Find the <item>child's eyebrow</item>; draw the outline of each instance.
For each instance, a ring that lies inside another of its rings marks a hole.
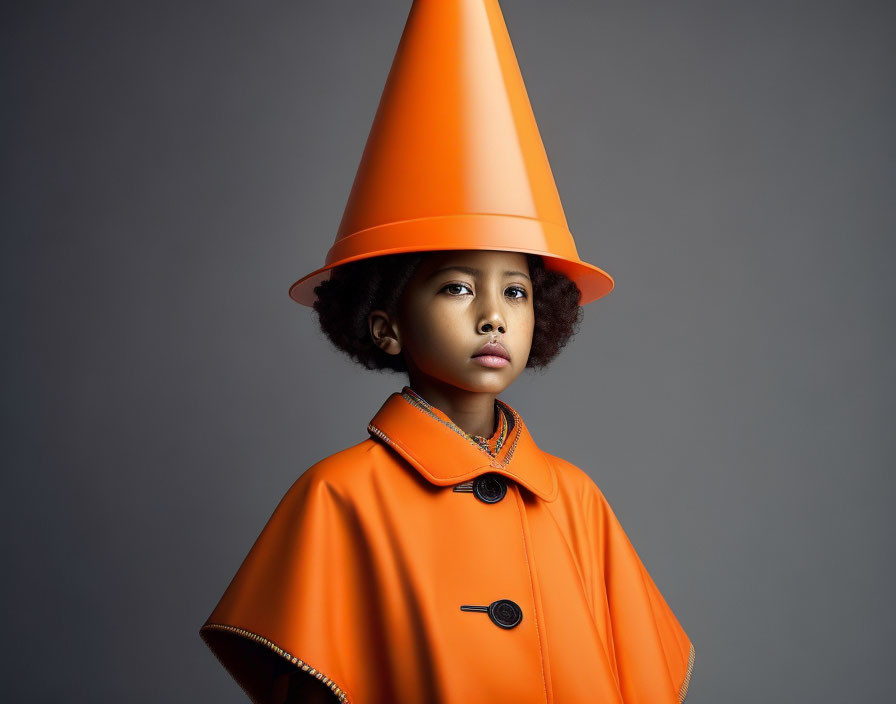
[[[449,265],[441,268],[431,273],[428,278],[432,278],[443,272],[452,270],[466,273],[473,276],[481,274],[481,270],[471,267],[456,265]],[[530,277],[524,272],[513,270],[507,270],[502,273],[506,276],[522,276],[531,281]]]

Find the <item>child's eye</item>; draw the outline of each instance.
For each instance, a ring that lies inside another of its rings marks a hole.
[[[528,295],[526,291],[523,287],[518,286],[514,286],[510,288],[509,287],[508,291],[519,291],[521,295],[517,296],[512,296],[512,298],[522,299],[527,297]]]
[[[459,283],[451,283],[443,287],[442,291],[449,289],[464,288],[470,290],[469,286],[465,284]],[[452,294],[455,295],[460,295],[458,294]]]

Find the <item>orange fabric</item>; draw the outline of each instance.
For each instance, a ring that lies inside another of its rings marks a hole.
[[[640,559],[602,492],[582,469],[537,447],[518,413],[500,399],[512,422],[505,441],[494,458],[438,415],[411,400],[406,388],[389,396],[368,426],[370,437],[311,466],[288,490],[199,633],[254,702],[271,702],[274,679],[285,668],[303,669],[326,685],[337,699],[354,704],[471,704],[499,702],[565,704],[676,704],[684,700],[694,662],[694,647]],[[460,609],[464,605],[485,607],[504,598],[517,604],[522,617],[514,627],[498,626],[488,613]],[[507,494],[490,504],[469,490],[470,482],[490,472],[504,480]]]
[[[467,435],[491,455],[495,456],[505,440],[508,426],[506,416],[507,414],[496,400],[495,407],[496,426],[491,436],[487,437],[479,435]],[[403,390],[411,399],[422,405],[432,413],[450,425],[454,426],[453,422],[447,414],[427,402],[409,387],[405,386]],[[459,432],[464,433],[462,429],[455,426]]]

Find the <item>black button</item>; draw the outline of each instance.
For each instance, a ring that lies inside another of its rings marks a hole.
[[[511,600],[507,599],[502,599],[491,603],[488,608],[488,613],[491,620],[497,625],[503,628],[508,629],[512,628],[519,624],[522,618],[522,612],[519,606]]]
[[[506,493],[507,488],[505,479],[500,475],[496,473],[486,473],[476,478],[473,484],[473,492],[477,498],[486,503],[495,503],[503,499]]]

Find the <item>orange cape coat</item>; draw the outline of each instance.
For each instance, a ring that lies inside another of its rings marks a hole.
[[[303,670],[330,689],[330,699],[357,704],[601,703],[678,704],[685,699],[694,662],[695,649],[646,569],[600,489],[582,469],[537,447],[518,413],[501,400],[514,422],[496,458],[489,456],[437,409],[416,403],[405,390],[391,394],[368,425],[369,438],[314,464],[288,489],[199,634],[254,702],[275,702],[278,673]]]

